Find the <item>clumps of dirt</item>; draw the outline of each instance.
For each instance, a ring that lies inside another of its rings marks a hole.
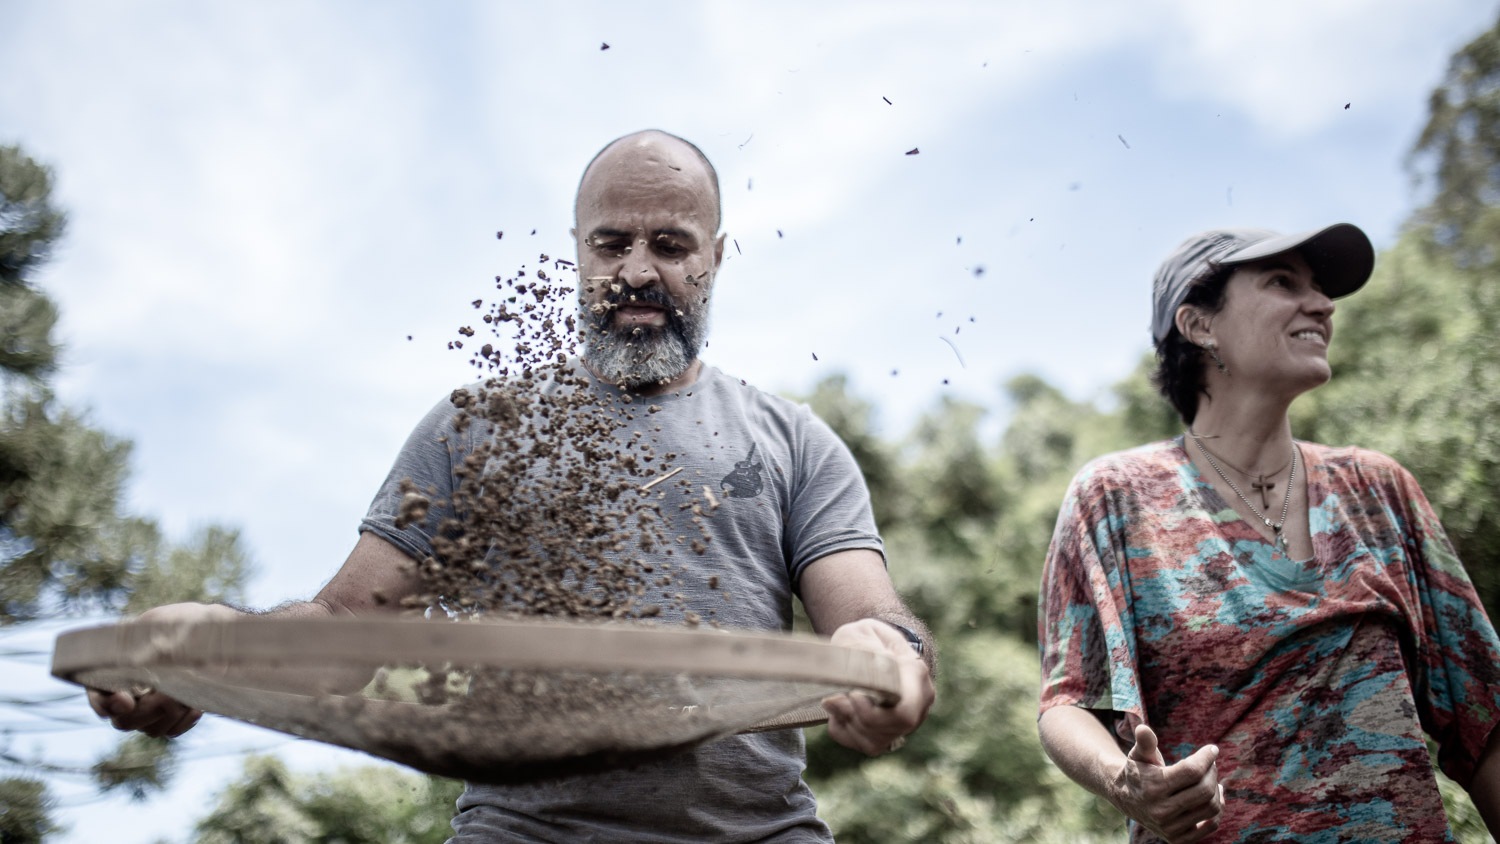
[[[477,385],[451,393],[456,414],[446,440],[457,465],[452,499],[442,500],[408,480],[402,484],[397,527],[420,523],[440,511],[430,555],[414,564],[421,588],[402,602],[409,611],[456,620],[528,617],[588,621],[701,624],[705,619],[685,607],[674,565],[690,553],[705,554],[711,537],[704,522],[720,504],[706,486],[700,495],[672,450],[659,447],[660,425],[649,421],[662,407],[626,392],[597,389],[580,361],[581,331],[606,331],[607,320],[578,319],[574,264],[542,254],[537,269],[495,279],[496,296],[472,301],[480,326],[463,325],[449,348],[466,351],[481,377]],[[683,676],[627,673],[608,675],[450,664],[419,667],[399,695],[376,681],[358,698],[344,698],[343,724],[363,734],[365,748],[429,772],[487,782],[525,781],[616,766],[680,749],[724,731],[700,719],[693,682]],[[637,359],[650,354],[630,337]]]
[[[432,555],[416,564],[422,590],[405,604],[428,612],[434,606],[456,618],[489,615],[592,619],[646,619],[659,617],[666,608],[682,609],[680,595],[671,590],[676,549],[705,553],[709,537],[702,518],[719,505],[711,493],[671,509],[689,512],[698,538],[672,537],[672,521],[679,513],[667,512],[668,484],[675,484],[674,502],[691,494],[689,480],[671,465],[677,454],[658,452],[654,428],[629,424],[661,409],[623,391],[613,394],[594,388],[578,357],[580,330],[602,330],[594,319],[578,324],[573,263],[541,254],[535,271],[523,267],[510,277],[496,277],[493,301],[473,300],[482,328],[463,325],[449,347],[460,351],[482,331],[488,335],[470,359],[482,378],[477,386],[454,391],[450,399],[457,410],[449,442],[459,463],[452,500],[437,502],[410,481],[404,482],[397,526],[420,522],[438,504],[453,512],[437,526]],[[473,450],[457,447],[478,432]],[[698,615],[680,612],[691,625]]]

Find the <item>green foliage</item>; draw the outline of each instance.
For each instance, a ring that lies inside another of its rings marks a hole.
[[[129,614],[137,614],[152,607],[178,602],[225,603],[237,604],[243,601],[243,586],[253,569],[247,553],[239,542],[239,531],[215,525],[200,528],[184,545],[167,546],[152,529],[149,541],[142,537],[146,549],[141,566],[131,572],[129,596],[122,610]]]
[[[1412,152],[1411,163],[1425,169],[1435,191],[1431,205],[1416,216],[1419,225],[1428,226],[1434,241],[1444,246],[1458,267],[1494,265],[1500,257],[1496,244],[1500,242],[1500,129],[1500,20],[1459,51],[1451,60],[1445,79],[1429,98],[1429,118]]]
[[[980,540],[983,531],[1004,508],[1003,492],[977,437],[980,424],[987,413],[983,407],[944,397],[936,408],[920,419],[911,437],[914,453],[903,467],[904,485],[912,494],[915,529],[937,553],[974,560],[981,556]]]
[[[57,319],[56,308],[46,296],[29,285],[28,276],[47,259],[65,227],[65,216],[51,204],[51,171],[28,157],[16,146],[0,146],[0,371],[33,378],[53,369],[57,350],[49,335]]]
[[[0,844],[39,844],[53,834],[63,830],[52,821],[51,812],[54,801],[45,783],[33,779],[15,778],[0,779]]]
[[[45,611],[44,597],[56,597],[69,607],[81,603],[103,606],[118,605],[124,590],[126,573],[136,550],[141,525],[118,515],[129,450],[126,443],[88,426],[77,414],[58,410],[48,395],[7,403],[0,411],[0,544],[0,625],[36,618]]]
[[[0,284],[18,284],[24,282],[29,274],[49,258],[53,246],[61,236],[65,227],[65,216],[51,204],[52,176],[50,169],[32,160],[17,145],[0,146]]]
[[[57,348],[50,338],[58,318],[58,311],[50,299],[41,293],[25,285],[0,283],[0,370],[28,377],[37,377],[50,371],[55,363]]]
[[[1495,844],[1495,839],[1491,837],[1478,811],[1462,787],[1438,772],[1437,776],[1440,793],[1443,799],[1445,811],[1456,840],[1460,844]]]
[[[152,738],[136,732],[122,740],[113,753],[95,763],[91,770],[101,792],[123,789],[136,802],[165,789],[170,780],[174,767],[168,739]]]
[[[453,781],[421,776],[388,766],[367,766],[340,770],[330,774],[300,775],[289,772],[283,763],[271,757],[252,757],[246,761],[243,777],[222,792],[213,811],[196,826],[197,844],[255,844],[291,841],[332,844],[440,844],[452,833],[448,825],[461,784]]]

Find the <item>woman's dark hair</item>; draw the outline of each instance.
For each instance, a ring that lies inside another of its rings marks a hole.
[[[1196,415],[1200,394],[1207,395],[1204,373],[1209,358],[1202,348],[1188,341],[1174,324],[1164,339],[1156,344],[1157,366],[1151,378],[1153,385],[1175,408],[1185,424],[1191,425]],[[1181,304],[1196,306],[1210,314],[1217,314],[1223,307],[1225,290],[1235,267],[1214,265],[1208,272],[1190,286]]]

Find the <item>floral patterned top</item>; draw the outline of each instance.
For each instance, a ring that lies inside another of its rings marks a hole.
[[[1155,730],[1169,764],[1208,744],[1217,744],[1226,807],[1215,842],[1427,842],[1451,840],[1423,732],[1438,744],[1442,771],[1466,787],[1500,714],[1500,642],[1436,516],[1413,477],[1390,457],[1368,450],[1299,443],[1306,467],[1313,558],[1299,563],[1281,554],[1229,505],[1191,463],[1181,437],[1096,459],[1077,474],[1063,503],[1042,580],[1039,627],[1042,662],[1041,710],[1068,704],[1101,712],[1126,742],[1139,722]],[[1132,842],[1158,840],[1132,822]]]

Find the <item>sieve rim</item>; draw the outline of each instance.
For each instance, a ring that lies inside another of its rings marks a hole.
[[[362,616],[318,618],[250,618],[183,621],[124,621],[65,631],[55,641],[51,673],[63,680],[84,686],[79,676],[92,672],[159,668],[270,667],[329,664],[378,666],[395,663],[441,662],[477,666],[542,670],[619,671],[818,683],[866,691],[887,702],[900,699],[900,677],[896,661],[887,654],[833,644],[825,638],[808,634],[673,628],[638,623],[495,619],[464,621]]]

